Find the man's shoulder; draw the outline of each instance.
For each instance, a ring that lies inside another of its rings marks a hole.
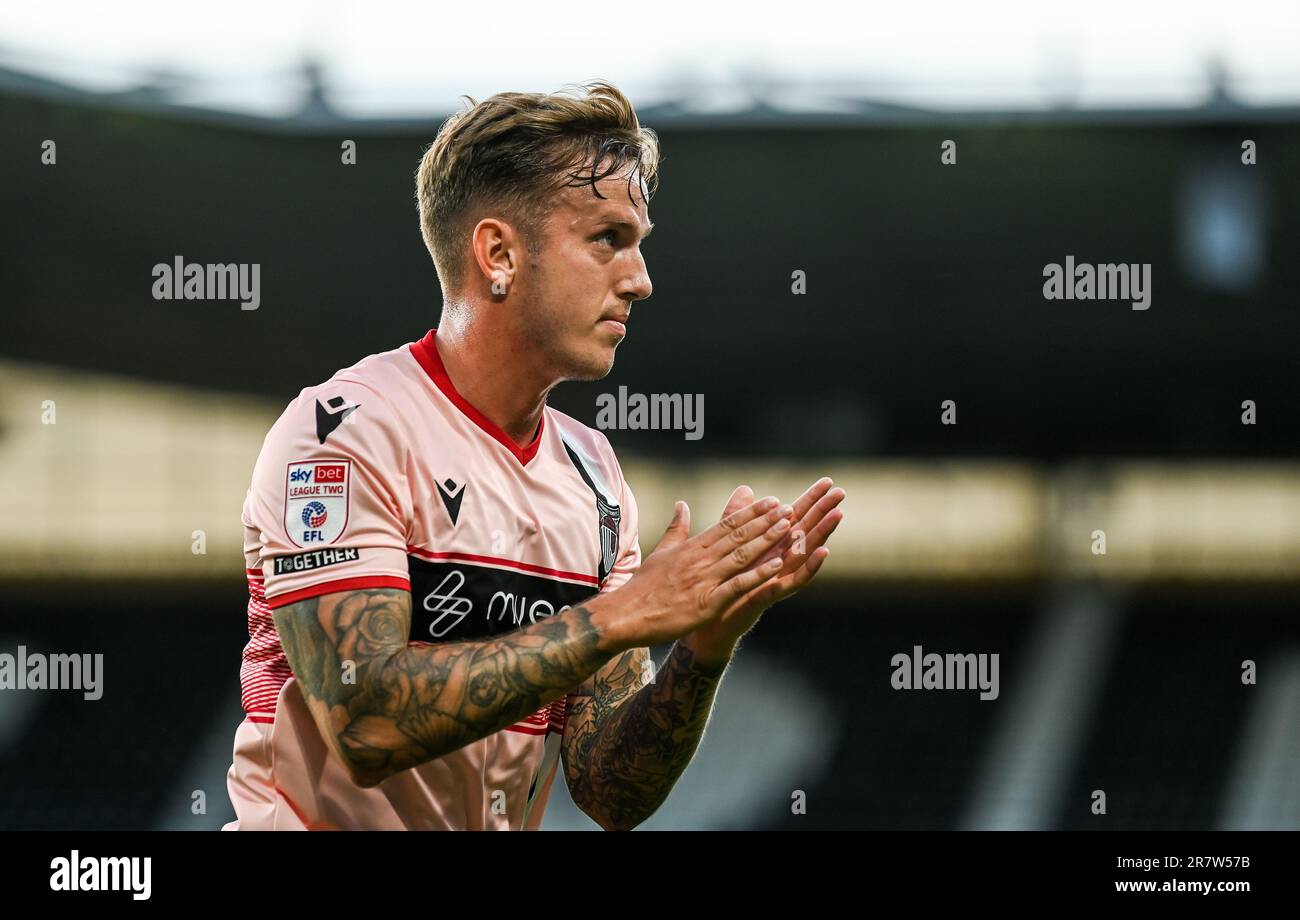
[[[305,387],[284,408],[268,432],[264,447],[286,441],[343,447],[354,438],[349,435],[376,437],[376,432],[385,433],[385,440],[403,441],[403,415],[397,408],[396,401],[410,374],[409,367],[414,364],[406,344],[397,348],[369,355],[349,366],[338,370],[325,380]]]
[[[600,468],[613,485],[624,480],[620,463],[612,443],[603,431],[591,427],[563,412],[548,406],[548,425],[554,425],[567,451],[575,455],[586,464],[594,464]]]
[[[371,412],[393,413],[392,404],[396,389],[409,379],[414,362],[409,351],[409,343],[400,347],[368,355],[353,364],[335,371],[328,379],[304,387],[286,408],[286,413],[298,406],[319,402],[330,411],[342,411],[345,406],[359,405],[359,400],[366,399]]]
[[[353,364],[338,370],[325,380],[303,388],[298,398],[319,395],[330,389],[357,390],[369,390],[384,397],[394,386],[409,378],[416,363],[411,356],[409,343],[393,349],[368,355]]]
[[[589,451],[598,450],[614,459],[614,449],[608,438],[604,433],[549,405],[546,408],[548,424],[554,425],[565,442],[580,445]]]

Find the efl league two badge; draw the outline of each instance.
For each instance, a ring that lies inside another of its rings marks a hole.
[[[287,536],[296,545],[302,547],[324,546],[335,542],[344,532],[349,514],[350,461],[346,460],[295,461],[288,465],[284,524]]]

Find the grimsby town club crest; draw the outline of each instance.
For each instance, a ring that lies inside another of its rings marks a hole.
[[[619,506],[608,503],[598,491],[596,495],[599,521],[599,532],[602,555],[599,570],[599,578],[602,582],[612,569],[618,554],[619,544],[621,512]]]
[[[598,571],[599,580],[603,582],[610,572],[617,558],[619,547],[621,512],[619,506],[608,501],[602,490],[596,483],[583,460],[571,445],[565,440],[564,445],[566,452],[582,479],[595,496],[598,522],[598,536],[600,548],[600,557]]]

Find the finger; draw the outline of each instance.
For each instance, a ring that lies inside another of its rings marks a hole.
[[[792,529],[774,546],[764,555],[760,562],[765,562],[769,558],[780,556],[784,558],[788,557],[797,540],[799,540],[802,532]]]
[[[828,513],[805,537],[803,545],[804,552],[809,553],[824,545],[843,519],[843,511],[836,509]]]
[[[751,610],[755,608],[763,610],[794,594],[812,580],[829,555],[829,549],[821,547],[810,555],[803,565],[791,574],[777,573],[733,603],[733,609],[740,608]]]
[[[745,542],[733,543],[726,540],[720,541],[709,550],[721,553],[715,565],[719,578],[726,578],[743,569],[753,568],[760,565],[760,561],[766,559],[768,551],[787,535],[791,526],[788,519],[782,514],[783,508],[778,508],[753,521],[733,533],[743,537],[750,537]],[[774,561],[783,563],[778,555]],[[779,564],[774,571],[781,571]]]
[[[822,544],[843,518],[843,512],[835,509],[844,496],[841,490],[837,489],[821,499],[796,526],[791,535],[804,534],[803,541],[797,548],[804,553]],[[834,517],[834,522],[827,523],[828,517]]]
[[[830,552],[829,548],[823,546],[816,549],[809,558],[808,562],[805,567],[806,574],[800,587],[812,579],[822,567]]]
[[[808,543],[808,532],[818,526],[828,512],[844,498],[843,490],[836,489],[838,495],[832,494],[824,497],[796,524],[792,524],[792,529],[778,544],[771,549],[761,561],[778,554],[786,559],[787,563],[796,562],[802,565],[803,558],[810,550]],[[829,531],[814,531],[822,543],[829,534]],[[817,542],[810,548],[815,548],[821,542]]]
[[[770,531],[778,522],[785,521],[785,526],[780,532],[787,535],[790,527],[789,517],[790,507],[785,505],[778,505],[765,513],[728,532],[707,548],[709,555],[714,559],[718,559]],[[750,565],[760,557],[754,557],[749,560]]]
[[[778,573],[746,594],[742,599],[736,602],[749,611],[757,610],[765,610],[784,598],[782,592],[787,579]]]
[[[794,511],[793,522],[797,523],[802,521],[809,511],[833,486],[833,480],[829,477],[823,477],[812,484],[794,503],[793,507]]]
[[[675,504],[673,516],[660,541],[657,548],[667,548],[681,543],[689,538],[690,524],[690,510],[688,504],[684,501],[679,500]]]
[[[806,562],[793,575],[789,576],[787,596],[796,592],[810,582],[820,569],[831,551],[824,546],[819,547],[810,554]]]
[[[779,500],[772,496],[768,496],[728,515],[698,536],[701,547],[709,547],[720,540],[728,538],[738,530],[757,518],[779,507]]]
[[[798,528],[806,532],[811,531],[829,512],[840,504],[847,495],[842,488],[834,488],[823,495],[800,516],[794,520]]]
[[[711,601],[715,599],[720,602],[722,611],[728,609],[733,602],[746,595],[773,577],[780,570],[781,560],[777,558],[758,566],[742,571],[718,585],[712,593]]]
[[[754,501],[754,494],[752,489],[747,485],[740,485],[733,491],[726,504],[721,515],[724,518],[746,506]]]

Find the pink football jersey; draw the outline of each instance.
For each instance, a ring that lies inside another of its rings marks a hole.
[[[408,769],[369,789],[356,786],[322,739],[279,644],[272,616],[274,608],[329,593],[368,588],[400,588],[412,592],[411,643],[457,642],[506,634],[626,582],[640,564],[636,505],[606,436],[547,406],[533,442],[523,449],[458,394],[445,371],[431,330],[421,341],[368,358],[301,392],[269,431],[256,464],[243,512],[249,594],[247,643],[240,672],[245,719],[237,729],[227,786],[238,817],[224,829],[534,829],[539,826],[555,771],[567,700],[560,699],[516,724],[433,761]]]

